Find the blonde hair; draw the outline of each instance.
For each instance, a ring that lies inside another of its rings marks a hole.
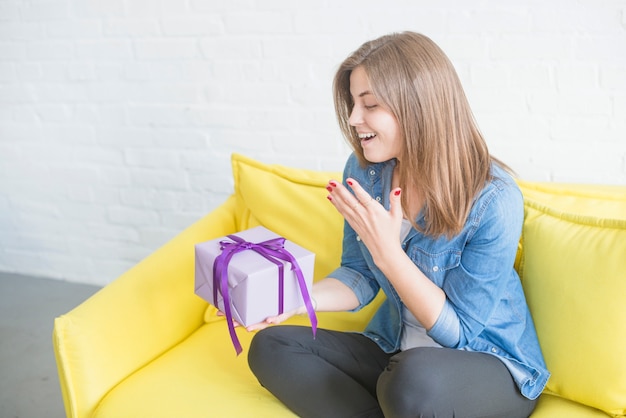
[[[404,192],[402,196],[402,206],[405,213],[409,214],[407,191],[416,191],[424,203],[425,227],[420,229],[411,218],[414,227],[433,237],[444,235],[449,237],[461,231],[470,212],[474,199],[490,178],[490,165],[493,160],[475,121],[463,89],[454,67],[445,54],[431,39],[418,33],[405,32],[383,36],[365,43],[341,64],[335,76],[333,86],[335,109],[340,128],[362,164],[367,164],[356,131],[349,123],[349,117],[354,105],[350,90],[350,77],[352,70],[360,65],[367,73],[372,91],[378,100],[393,113],[399,124],[405,143],[397,167],[400,186]]]

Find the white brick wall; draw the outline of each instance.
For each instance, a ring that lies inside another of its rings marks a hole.
[[[524,179],[566,182],[626,184],[626,0],[583,0],[391,1],[357,0],[331,1],[243,0],[223,2],[199,0],[0,0],[0,270],[104,285],[224,200],[233,191],[228,156],[235,151],[268,162],[315,169],[340,170],[348,151],[337,131],[329,88],[337,63],[364,41],[388,32],[409,29],[428,34],[444,48],[458,69],[479,122],[494,153],[512,165]]]

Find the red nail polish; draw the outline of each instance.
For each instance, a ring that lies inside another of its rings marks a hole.
[[[333,190],[331,186],[327,186],[326,189],[330,192],[334,191]]]
[[[394,193],[395,196],[399,196],[401,194],[401,190],[396,190]]]
[[[331,181],[329,182],[330,186],[335,187],[339,186],[338,185],[335,181]]]
[[[331,196],[327,196],[327,198],[330,202],[331,201],[333,200]]]
[[[353,185],[353,182],[351,180],[347,180],[347,184],[351,186]]]

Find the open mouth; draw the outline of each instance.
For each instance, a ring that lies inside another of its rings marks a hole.
[[[374,133],[359,133],[358,136],[362,143],[365,142],[367,142],[376,137],[376,134]]]

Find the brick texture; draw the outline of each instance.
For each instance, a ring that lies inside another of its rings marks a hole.
[[[425,33],[441,45],[456,66],[479,123],[494,154],[509,163],[523,179],[545,181],[626,184],[626,1],[510,0],[462,1],[351,0],[341,1],[236,0],[227,2],[163,0],[4,0],[0,2],[0,270],[105,285],[225,199],[233,190],[228,156],[235,151],[268,162],[315,169],[340,170],[349,152],[336,127],[330,90],[332,77],[339,62],[362,42],[385,33],[409,29]]]

